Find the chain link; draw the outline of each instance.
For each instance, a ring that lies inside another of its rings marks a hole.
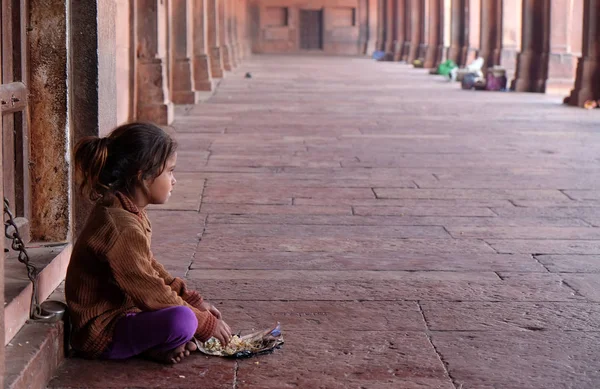
[[[30,259],[24,243],[14,219],[14,216],[10,209],[10,205],[8,199],[4,197],[4,211],[5,219],[4,223],[5,229],[5,236],[12,241],[11,248],[18,253],[18,261],[25,265],[27,271],[27,275],[32,284],[32,293],[30,309],[30,318],[36,320],[48,319],[50,316],[44,315],[41,307],[39,304],[37,294],[37,282],[38,270],[34,265],[30,263]]]

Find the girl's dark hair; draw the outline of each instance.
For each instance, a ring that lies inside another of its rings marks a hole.
[[[84,138],[79,141],[75,150],[75,165],[81,181],[80,189],[82,193],[94,201],[119,191],[132,196],[137,185],[141,184],[142,180],[153,179],[160,175],[165,168],[166,162],[176,152],[177,144],[164,130],[154,124],[137,122],[133,122],[118,127],[107,136],[102,138],[93,136]]]

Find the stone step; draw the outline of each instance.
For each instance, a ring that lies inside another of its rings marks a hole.
[[[4,389],[43,389],[55,374],[58,367],[64,360],[66,351],[65,342],[65,325],[63,321],[52,323],[45,323],[28,321],[5,347],[5,364]],[[59,288],[49,297],[53,300],[64,301],[64,291]]]
[[[5,260],[4,290],[5,296],[5,315],[4,319],[5,329],[5,344],[9,343],[29,318],[30,304],[33,286],[27,277],[25,266],[17,260],[16,253],[11,250]],[[40,302],[45,301],[64,279],[69,261],[72,246],[70,244],[52,245],[31,244],[28,250],[30,261],[39,270],[37,295]]]

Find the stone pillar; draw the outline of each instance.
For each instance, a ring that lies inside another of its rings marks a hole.
[[[116,79],[115,8],[114,1],[106,1],[89,3],[78,0],[70,0],[69,41],[69,70],[68,77],[70,81],[68,90],[69,96],[68,120],[70,152],[73,152],[73,147],[82,137],[105,134],[116,125],[117,102],[115,98],[117,91]],[[91,209],[91,203],[80,195],[74,179],[71,179],[73,222],[72,235],[76,237],[83,227]]]
[[[368,25],[367,30],[367,36],[366,51],[368,55],[372,55],[373,52],[377,50],[378,26],[378,0],[366,0],[367,22]]]
[[[230,0],[230,11],[229,15],[230,27],[230,33],[233,56],[236,66],[239,66],[242,60],[241,55],[239,43],[237,30],[238,18],[239,11],[238,0]]]
[[[220,44],[220,32],[219,11],[219,0],[206,0],[208,24],[207,36],[209,48],[209,55],[211,67],[211,73],[214,78],[222,78],[224,74],[223,71],[223,62]]]
[[[452,8],[451,6],[452,0],[442,0],[443,6],[443,26],[442,31],[443,41],[443,49],[440,60],[442,62],[448,59],[449,50],[451,45],[452,12]]]
[[[550,32],[550,2],[546,0],[523,0],[522,39],[522,49],[518,56],[516,77],[510,88],[520,92],[545,92],[546,83],[548,72],[549,36]]]
[[[401,60],[408,63],[408,58],[411,50],[412,24],[411,26],[412,16],[411,8],[412,6],[412,0],[404,0],[404,18],[403,22],[404,32],[404,40],[402,50]]]
[[[192,10],[192,4],[193,0],[170,0],[171,15],[170,16],[170,24],[171,30],[169,35],[170,41],[170,49],[172,72],[171,97],[174,104],[195,104],[198,100],[198,96],[193,85],[192,68],[193,45],[194,41],[193,32],[193,26],[194,16]]]
[[[402,60],[403,46],[406,38],[405,35],[405,11],[406,7],[405,2],[410,0],[396,0],[395,9],[395,19],[396,23],[395,24],[394,39],[393,58],[394,61],[398,61]]]
[[[207,51],[208,44],[207,39],[207,27],[206,0],[193,0],[192,9],[193,16],[192,21],[193,58],[193,76],[194,90],[199,91],[211,91],[213,88],[213,83],[211,73],[210,60]]]
[[[394,54],[394,41],[395,19],[395,0],[384,0],[385,9],[384,12],[384,45],[385,59],[389,61],[393,60]]]
[[[408,52],[407,62],[412,63],[415,59],[419,58],[419,51],[422,40],[423,34],[423,5],[422,0],[410,0],[410,44]]]
[[[481,17],[481,0],[466,0],[467,10],[467,22],[468,26],[467,29],[468,39],[467,37],[468,46],[466,56],[466,64],[470,63],[477,58],[480,47]],[[487,1],[489,0],[482,0]]]
[[[238,67],[239,63],[239,55],[237,51],[236,41],[234,33],[235,7],[235,0],[225,0],[224,3],[226,3],[225,12],[225,21],[226,27],[225,31],[227,39],[229,46],[229,50],[230,60],[232,68]]]
[[[582,107],[587,100],[600,100],[600,0],[585,0],[584,6],[583,29],[582,56],[578,61],[575,85],[568,100],[568,104]]]
[[[502,21],[502,42],[501,59],[500,63],[506,70],[506,76],[508,80],[514,79],[517,61],[517,56],[521,49],[522,11],[522,0],[503,0]]]
[[[218,31],[223,65],[224,70],[231,71],[234,67],[231,56],[230,44],[229,42],[227,17],[228,11],[228,0],[218,0],[218,9],[219,27]]]
[[[495,65],[500,65],[500,58],[502,42],[502,0],[485,0],[481,2],[481,20],[480,49],[478,55],[484,59],[484,70]]]
[[[424,60],[424,68],[434,68],[441,62],[443,49],[443,12],[444,0],[426,0],[427,10],[426,16],[427,18],[427,27],[425,30],[427,34],[425,37],[427,43]]]
[[[159,0],[136,0],[135,14],[137,43],[137,77],[136,81],[137,103],[137,119],[145,120],[164,125],[172,123],[173,117],[173,105],[168,97],[167,82],[167,6],[166,2]]]
[[[377,0],[377,36],[375,45],[377,51],[381,51],[385,50],[385,6],[386,0]]]
[[[468,43],[468,10],[466,7],[468,0],[452,0],[451,7],[451,32],[450,47],[448,51],[448,58],[454,61],[460,66],[464,66],[466,63],[467,52],[469,44]]]
[[[577,59],[581,54],[583,6],[582,0],[555,0],[551,2],[550,17],[551,28],[550,29],[550,47],[548,77],[546,92],[555,92],[568,93],[572,87],[576,75]],[[574,36],[578,37],[573,45]]]

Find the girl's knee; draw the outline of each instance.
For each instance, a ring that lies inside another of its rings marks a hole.
[[[189,308],[185,306],[178,306],[172,308],[169,322],[170,330],[180,336],[190,339],[193,337],[196,332],[198,324],[198,321],[193,311]]]

